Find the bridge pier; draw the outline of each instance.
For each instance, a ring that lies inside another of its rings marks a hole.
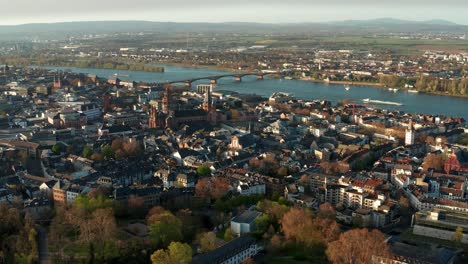
[[[217,79],[211,79],[210,82],[210,84],[217,84]]]
[[[242,77],[240,76],[235,76],[235,81],[238,82],[242,82]]]
[[[257,80],[264,80],[264,75],[260,74],[258,75],[257,76]]]
[[[185,82],[185,87],[187,88],[191,88],[192,83],[190,82],[192,81],[188,80]]]

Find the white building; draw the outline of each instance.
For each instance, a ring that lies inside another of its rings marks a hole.
[[[102,114],[100,107],[98,105],[94,103],[89,103],[91,104],[84,104],[79,107],[78,112],[81,113],[85,114],[88,120],[94,120],[100,117]]]
[[[247,236],[243,236],[229,242],[226,244],[208,253],[201,255],[197,256],[192,260],[191,264],[207,264],[205,263],[214,264],[240,264],[247,259],[251,258],[257,254],[258,252],[262,250],[262,247],[257,244],[255,240],[251,237]]]
[[[415,131],[411,121],[410,122],[407,129],[406,128],[405,137],[405,145],[414,145],[415,139]]]
[[[236,189],[241,195],[247,195],[260,194],[264,194],[266,193],[265,184],[257,182],[249,183],[239,182],[239,184]]]
[[[239,236],[250,233],[254,231],[255,231],[256,225],[256,219],[263,213],[253,210],[248,210],[243,213],[235,217],[231,220],[231,231],[233,235],[238,236]]]

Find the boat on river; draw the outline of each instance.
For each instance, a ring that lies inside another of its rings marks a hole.
[[[374,100],[373,100],[369,98],[365,98],[367,99],[363,99],[361,100],[365,103],[374,104],[393,105],[400,106],[404,105],[401,103],[388,101]]]

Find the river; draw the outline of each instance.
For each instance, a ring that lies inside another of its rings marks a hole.
[[[219,80],[218,84],[219,90],[227,90],[242,93],[257,94],[263,96],[268,97],[275,92],[284,92],[293,94],[299,99],[323,99],[332,101],[334,103],[346,98],[356,102],[362,102],[362,99],[369,98],[373,100],[388,101],[404,104],[400,106],[392,105],[379,105],[378,107],[395,110],[399,110],[410,113],[439,114],[455,117],[462,117],[468,120],[468,98],[455,97],[417,93],[409,93],[405,91],[392,92],[385,89],[366,86],[351,86],[349,90],[346,90],[343,85],[338,85],[296,80],[291,80],[267,78],[262,81],[257,81],[255,76],[248,76],[243,78],[242,83],[234,82],[234,78],[224,78]],[[181,80],[199,77],[219,75],[226,74],[226,72],[213,70],[162,65],[165,69],[165,73],[133,71],[125,71],[102,69],[79,68],[67,67],[43,67],[49,69],[69,70],[75,72],[95,74],[100,77],[108,78],[117,73],[120,79],[149,82],[163,82],[173,80]],[[207,83],[206,79],[200,83]]]

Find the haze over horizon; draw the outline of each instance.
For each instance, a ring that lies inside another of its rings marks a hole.
[[[390,18],[415,21],[444,20],[468,26],[468,1],[464,0],[405,0],[381,1],[377,4],[375,0],[296,0],[286,3],[281,0],[239,0],[227,3],[217,0],[174,0],[170,1],[154,0],[135,0],[131,1],[115,0],[83,0],[79,1],[65,0],[43,0],[39,1],[19,0],[12,2],[8,0],[0,0],[0,5],[5,11],[0,18],[0,25],[13,25],[33,23],[42,23],[119,20],[137,20],[169,22],[247,22],[270,23],[292,23],[325,22],[351,20],[364,20],[384,18]]]

